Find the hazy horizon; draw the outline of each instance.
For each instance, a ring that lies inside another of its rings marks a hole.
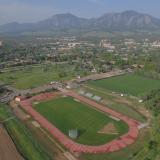
[[[159,12],[160,1],[158,0],[125,0],[112,0],[80,0],[82,1],[74,0],[67,0],[67,2],[64,0],[11,0],[0,0],[0,25],[3,24],[13,22],[34,22],[48,18],[56,14],[67,13],[71,13],[77,16],[87,18],[97,17],[102,15],[106,13],[115,12],[120,12],[128,10],[134,10],[138,12],[146,13],[158,18],[160,18],[160,10]]]

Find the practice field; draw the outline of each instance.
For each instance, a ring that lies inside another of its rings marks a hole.
[[[160,81],[158,80],[153,79],[144,77],[134,74],[128,74],[120,76],[105,79],[93,81],[91,81],[88,83],[89,85],[95,87],[93,86],[100,88],[108,90],[116,91],[116,92],[128,94],[135,96],[140,96],[145,94],[154,89],[160,88]]]
[[[43,102],[34,105],[35,109],[39,112],[51,122],[65,134],[68,136],[68,131],[71,129],[78,129],[79,133],[79,136],[75,141],[81,144],[94,145],[99,145],[104,144],[128,132],[128,127],[126,123],[119,121],[114,120],[107,115],[103,113],[93,109],[89,106],[85,104],[83,104],[75,100],[71,97],[60,97],[53,100],[45,102]],[[100,131],[108,124],[110,124],[114,125],[115,129],[116,129],[118,134],[107,134],[97,133]]]

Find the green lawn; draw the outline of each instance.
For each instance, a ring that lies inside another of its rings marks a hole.
[[[43,115],[51,122],[57,127],[65,134],[68,135],[69,128],[70,129],[78,129],[79,133],[79,136],[75,141],[82,144],[95,145],[99,145],[107,143],[107,142],[112,140],[125,133],[128,131],[128,125],[121,121],[118,122],[110,118],[106,115],[98,111],[93,109],[87,105],[76,101],[73,98],[69,97],[61,97],[47,102],[43,102],[36,105],[35,104],[35,109]],[[106,125],[110,122],[113,122],[119,133],[118,135],[114,135],[100,134],[97,132],[100,130]]]
[[[73,66],[70,66],[66,64],[64,65],[58,65],[60,66],[52,65],[48,65],[31,66],[25,67],[20,69],[16,71],[8,70],[7,72],[3,73],[0,74],[0,81],[5,82],[3,83],[8,83],[13,86],[19,89],[25,89],[32,88],[48,83],[52,81],[64,80],[71,79],[69,78],[73,77]],[[60,74],[64,74],[65,71],[65,75],[60,76]],[[18,67],[16,68],[18,69]]]
[[[116,92],[129,94],[135,96],[141,96],[154,89],[160,88],[160,80],[157,80],[140,76],[139,76],[135,74],[127,74],[125,75],[119,76],[105,79],[101,80],[91,81],[90,80],[89,85],[97,87],[108,90],[116,91]]]
[[[28,130],[19,120],[15,118],[9,121],[4,124],[9,134],[12,138],[19,152],[23,155],[24,159],[29,160],[51,160],[50,156],[47,153],[36,140],[36,139],[32,137],[32,136]],[[8,106],[1,104],[0,105],[0,120],[4,120],[9,118],[12,117],[13,117],[13,115],[9,109]]]

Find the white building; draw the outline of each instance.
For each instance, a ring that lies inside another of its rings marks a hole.
[[[109,49],[110,50],[114,50],[115,49],[115,45],[114,47],[108,40],[101,40],[100,45],[100,47]]]
[[[157,41],[153,42],[151,46],[155,48],[160,48],[160,41]]]
[[[125,39],[124,42],[125,45],[128,46],[132,45],[136,45],[136,43],[134,39]]]

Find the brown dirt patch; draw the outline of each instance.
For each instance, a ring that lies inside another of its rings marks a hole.
[[[113,123],[109,123],[103,127],[98,133],[103,134],[118,134],[118,132],[114,124]]]
[[[23,160],[23,159],[16,149],[16,148],[10,137],[5,129],[1,126],[0,127],[0,160]]]

